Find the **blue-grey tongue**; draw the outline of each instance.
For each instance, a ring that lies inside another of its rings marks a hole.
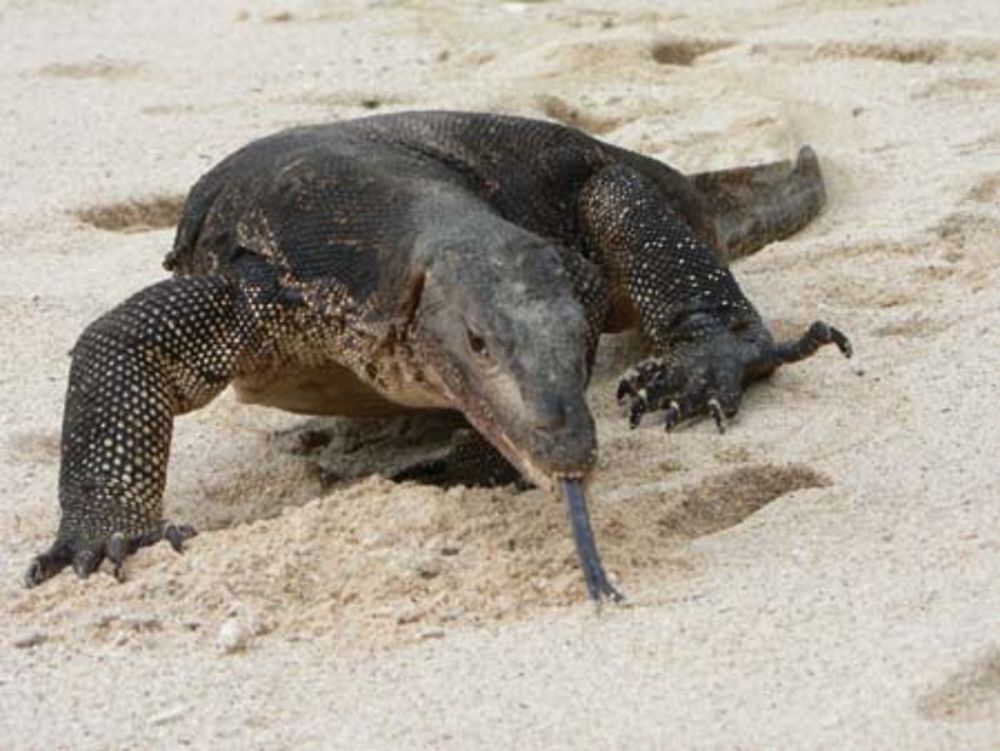
[[[600,602],[605,596],[618,603],[625,598],[609,581],[597,550],[590,521],[585,494],[580,479],[563,478],[558,480],[559,491],[567,506],[575,543],[589,594],[594,601]]]

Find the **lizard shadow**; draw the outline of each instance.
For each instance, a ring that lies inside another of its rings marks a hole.
[[[447,453],[456,432],[469,426],[460,414],[441,411],[387,418],[312,418],[289,428],[272,433],[268,439],[279,451],[299,457],[319,481],[322,489],[327,491],[374,474],[391,477],[397,472],[415,464],[440,458]]]

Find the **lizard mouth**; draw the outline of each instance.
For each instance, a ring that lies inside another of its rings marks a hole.
[[[488,402],[473,391],[459,384],[457,389],[453,388],[449,378],[445,377],[446,369],[424,367],[424,375],[444,397],[445,401],[464,414],[474,428],[484,437],[528,480],[538,487],[555,493],[559,480],[564,477],[572,477],[582,480],[588,472],[570,467],[564,468],[546,468],[546,462],[533,457],[527,447],[521,444],[505,429]],[[426,358],[433,362],[433,357]],[[458,393],[465,394],[459,398]]]
[[[535,485],[553,494],[557,492],[561,481],[572,480],[582,483],[589,473],[589,469],[557,468],[547,468],[515,441],[503,427],[487,404],[476,398],[459,400],[446,388],[447,398],[462,411],[470,422],[524,477]]]
[[[550,492],[555,492],[560,473],[546,471],[533,460],[528,453],[519,447],[487,409],[467,408],[464,412],[474,426],[533,484]],[[583,473],[578,475],[582,479]]]
[[[538,487],[553,493],[558,489],[559,481],[564,478],[583,480],[587,473],[583,471],[557,471],[547,470],[536,461],[532,457],[524,448],[520,446],[501,425],[488,405],[481,399],[470,397],[459,399],[443,378],[437,378],[438,385],[444,393],[445,397],[454,407],[462,412],[472,425],[477,430],[502,454],[504,458],[516,467],[524,477]]]

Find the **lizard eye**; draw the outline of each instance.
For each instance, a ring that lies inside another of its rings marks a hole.
[[[493,360],[486,342],[484,338],[471,330],[467,330],[467,341],[470,352],[478,359],[487,364],[492,363]]]

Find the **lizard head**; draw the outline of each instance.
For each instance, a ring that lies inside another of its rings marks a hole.
[[[584,399],[587,376],[587,327],[584,310],[574,296],[572,285],[556,249],[533,236],[492,234],[489,229],[471,241],[452,242],[437,248],[424,268],[410,318],[409,339],[422,364],[453,407],[463,412],[472,425],[534,484],[552,489],[559,477],[584,477],[597,458],[594,422]]]

